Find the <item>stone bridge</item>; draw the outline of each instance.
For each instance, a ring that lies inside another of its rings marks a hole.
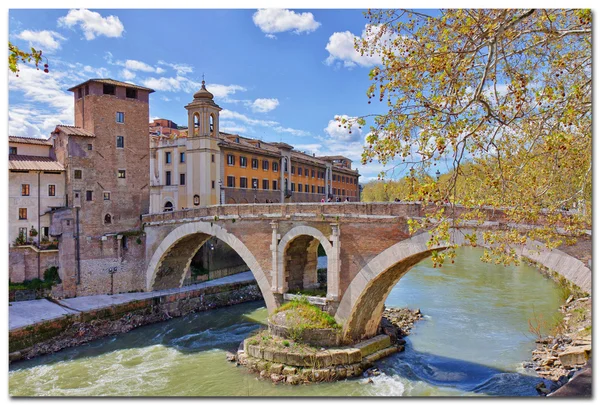
[[[409,218],[421,218],[426,214],[420,203],[301,203],[297,204],[268,204],[224,205],[147,215],[143,219],[146,236],[147,290],[154,290],[181,287],[193,256],[210,236],[227,243],[246,263],[256,279],[270,313],[283,302],[283,294],[293,289],[311,289],[317,282],[317,250],[320,243],[327,254],[327,284],[326,307],[343,327],[345,340],[356,340],[373,336],[376,332],[383,310],[385,300],[396,283],[416,264],[444,246],[428,247],[429,232],[425,231],[410,236],[407,222]],[[521,249],[522,255],[560,274],[586,291],[591,291],[591,270],[576,258],[558,250],[539,252],[535,245],[542,246],[534,240]],[[490,228],[506,225],[503,211],[487,210],[487,221],[478,228]],[[464,233],[472,233],[474,228],[453,229],[453,243],[464,244]]]

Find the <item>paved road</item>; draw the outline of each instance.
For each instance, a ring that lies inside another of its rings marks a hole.
[[[10,303],[9,310],[9,330],[12,330],[45,321],[62,317],[71,314],[76,314],[83,311],[94,310],[143,299],[168,295],[179,292],[192,291],[214,286],[224,285],[232,283],[254,280],[252,273],[248,271],[246,272],[184,287],[150,292],[132,293],[127,293],[112,295],[99,295],[71,298],[61,300],[59,305],[45,299],[15,302]]]

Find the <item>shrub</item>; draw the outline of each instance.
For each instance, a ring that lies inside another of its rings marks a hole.
[[[58,271],[58,267],[54,266],[52,266],[45,270],[44,275],[44,282],[49,283],[52,285],[60,284],[61,280]]]

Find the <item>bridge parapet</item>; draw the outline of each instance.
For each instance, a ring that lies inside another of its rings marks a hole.
[[[251,204],[219,205],[145,215],[141,218],[145,224],[172,222],[187,220],[208,220],[212,218],[234,217],[243,218],[286,218],[295,216],[306,217],[318,217],[323,216],[332,218],[339,217],[350,217],[354,218],[367,217],[375,218],[408,217],[422,217],[422,208],[420,203],[305,203],[283,204]]]

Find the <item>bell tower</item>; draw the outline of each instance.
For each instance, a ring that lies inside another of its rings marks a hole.
[[[219,143],[219,113],[222,109],[213,101],[213,94],[208,91],[203,80],[201,89],[195,93],[193,101],[186,106],[188,113],[188,134],[186,151],[187,179],[186,187],[187,195],[187,207],[192,208],[218,204],[221,181],[220,171],[221,163]]]

